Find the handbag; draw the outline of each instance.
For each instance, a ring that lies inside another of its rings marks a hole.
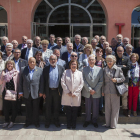
[[[13,90],[8,90],[5,88],[6,89],[6,93],[4,99],[7,100],[12,101],[16,101],[17,99],[17,92]]]
[[[115,86],[116,84],[116,88],[118,92],[118,96],[121,96],[128,91],[128,89],[124,83],[116,83]]]
[[[121,96],[128,91],[128,89],[124,83],[115,83],[116,88],[118,92],[117,91],[118,94],[116,95]],[[114,78],[116,71],[115,72],[113,78]]]

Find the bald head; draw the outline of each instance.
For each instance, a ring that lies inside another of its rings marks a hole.
[[[72,61],[77,61],[78,58],[77,53],[73,52],[72,51],[70,58]]]
[[[29,67],[31,70],[35,68],[36,64],[36,59],[34,57],[30,57],[28,61]]]

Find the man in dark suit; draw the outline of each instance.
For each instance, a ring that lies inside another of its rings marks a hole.
[[[27,38],[28,40],[27,36],[22,36],[22,44],[20,44],[19,43],[18,48],[21,50],[25,48],[27,48]]]
[[[72,51],[73,53],[73,44],[71,43],[67,43],[67,51],[62,54],[61,59],[65,61],[67,64],[70,60],[70,58]]]
[[[78,34],[76,34],[74,38],[75,42],[73,45],[73,51],[76,52],[83,52],[84,46],[80,43],[81,41],[81,36]]]
[[[117,58],[116,64],[119,68],[120,66],[122,70],[125,78],[124,84],[128,87],[129,78],[128,77],[128,70],[130,70],[131,66],[130,60],[129,57],[123,55],[124,51],[124,48],[122,46],[118,46],[120,47],[117,47],[117,55],[116,60]],[[128,103],[127,105],[128,100],[127,102],[128,93],[127,91],[124,95],[123,93],[122,99],[122,103],[123,115],[128,117],[128,109],[127,111],[128,107]]]
[[[7,43],[10,41],[8,39],[5,35],[4,37],[3,35],[2,40],[3,45],[1,47],[1,51],[4,52],[5,52],[6,44]]]
[[[42,49],[41,40],[42,39],[38,36],[36,36],[35,39],[35,45],[34,43],[33,47],[39,50],[40,49]]]
[[[24,48],[21,52],[21,58],[27,60],[28,61],[30,57],[34,57],[36,52],[39,50],[33,47],[32,48],[33,42],[31,39],[28,39],[27,42],[27,48]]]
[[[52,116],[51,114],[52,110],[51,110],[53,105],[53,111],[54,123],[56,127],[60,127],[59,120],[60,103],[62,90],[61,83],[61,78],[64,71],[64,68],[62,66],[58,65],[57,64],[57,59],[56,55],[52,54],[49,59],[50,65],[44,68],[43,70],[43,74],[41,80],[41,90],[40,95],[44,94],[43,96],[46,100],[46,105],[45,116],[46,122],[45,127],[48,128],[49,128]]]
[[[52,48],[52,50],[57,49],[61,50],[60,51],[60,57],[61,57],[63,53],[67,51],[67,48],[66,47],[62,45],[63,41],[61,37],[57,37],[57,45]]]
[[[102,35],[100,38],[100,44],[97,45],[97,47],[99,47],[103,49],[103,45],[105,41],[106,43],[106,37]]]
[[[25,60],[20,58],[21,54],[21,50],[17,48],[14,50],[14,58],[13,59],[15,63],[15,67],[17,71],[21,72],[21,68],[27,66],[28,64],[29,63]],[[21,111],[21,107],[22,99],[19,99],[17,104],[18,114],[18,115],[22,115]]]
[[[42,69],[38,67],[36,67],[36,62],[35,58],[31,57],[28,62],[29,66],[24,67],[21,69],[20,78],[19,96],[19,98],[23,96],[25,100],[26,108],[26,122],[24,126],[25,128],[29,126],[29,125],[33,123],[37,129],[40,125],[39,124],[39,106],[40,100],[39,96],[40,90],[39,85],[40,87],[40,81],[42,74]]]

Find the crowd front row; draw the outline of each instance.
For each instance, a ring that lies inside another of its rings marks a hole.
[[[20,73],[15,69],[17,63],[12,60],[6,61],[5,68],[2,72],[0,79],[1,90],[3,93],[5,123],[3,124],[3,128],[7,127],[9,128],[13,126],[16,118],[17,114],[16,104],[18,103],[16,100],[22,97],[24,98],[26,106],[26,122],[23,127],[27,127],[33,123],[38,129],[39,125],[39,111],[40,97],[42,97],[46,100],[45,117],[45,127],[49,128],[52,117],[56,127],[60,127],[59,118],[60,102],[64,106],[66,110],[67,124],[67,128],[70,129],[70,128],[75,129],[78,110],[81,104],[81,97],[83,96],[85,99],[85,121],[82,127],[87,127],[92,121],[93,127],[98,127],[99,105],[100,100],[101,96],[105,96],[105,113],[106,127],[116,128],[118,122],[120,105],[120,97],[116,88],[116,83],[122,83],[126,80],[123,74],[122,68],[116,65],[116,57],[112,55],[108,55],[105,60],[107,66],[103,69],[95,65],[97,63],[95,55],[92,54],[87,57],[88,65],[84,67],[82,72],[78,70],[78,62],[72,59],[69,63],[69,69],[64,70],[63,66],[57,65],[58,58],[55,54],[51,54],[49,60],[49,64],[45,68],[43,64],[44,69],[40,68],[36,66],[37,61],[35,60],[39,59],[39,54],[37,54],[35,59],[34,57],[30,57],[27,66],[21,68]],[[133,109],[134,113],[136,113],[138,93],[139,93],[139,73],[138,56],[137,54],[132,54],[130,58],[132,62],[132,68],[128,73],[130,81],[129,82],[129,96],[128,100],[129,114],[131,114],[132,101],[133,103]],[[14,99],[13,97],[10,101],[8,95],[13,95]],[[18,50],[15,50],[15,56],[18,55]],[[12,111],[11,119],[9,116],[11,109]],[[133,92],[136,92],[135,96],[133,98]],[[21,59],[21,63],[23,63]]]

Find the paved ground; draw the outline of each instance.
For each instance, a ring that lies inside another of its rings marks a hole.
[[[89,125],[85,130],[82,126],[82,124],[77,124],[77,126],[76,130],[68,130],[66,129],[66,125],[64,124],[61,125],[61,128],[57,128],[52,124],[50,128],[46,129],[42,123],[39,129],[34,129],[36,128],[32,125],[27,129],[22,128],[23,124],[17,124],[11,129],[2,129],[0,124],[0,140],[140,140],[140,124],[119,124],[117,127],[117,129],[108,129],[104,127],[104,126],[100,124],[98,129],[96,129],[91,125]]]

